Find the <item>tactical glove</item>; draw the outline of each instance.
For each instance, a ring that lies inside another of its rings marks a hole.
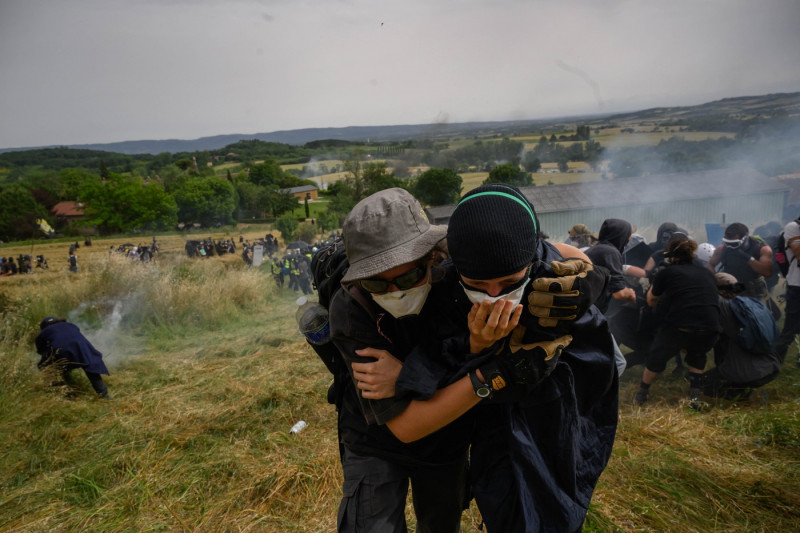
[[[580,259],[570,259],[563,261],[551,261],[551,267],[556,277],[550,277],[534,279],[532,283],[532,291],[528,297],[528,309],[531,314],[539,318],[539,324],[544,327],[557,327],[561,321],[567,323],[574,320],[583,315],[605,290],[608,280],[607,270],[597,268],[592,264]]]
[[[479,369],[485,380],[495,391],[501,390],[510,384],[529,386],[534,386],[550,374],[555,366],[562,351],[572,340],[572,336],[567,335],[551,340],[524,344],[522,340],[526,330],[525,326],[518,326],[509,337],[506,350],[495,356]]]

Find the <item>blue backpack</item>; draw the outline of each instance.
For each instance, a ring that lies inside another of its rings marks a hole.
[[[739,325],[739,330],[737,342],[747,350],[757,354],[769,353],[777,340],[780,332],[770,310],[759,300],[751,297],[737,296],[730,300],[730,307]]]

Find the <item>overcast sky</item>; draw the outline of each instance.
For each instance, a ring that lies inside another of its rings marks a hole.
[[[152,0],[0,0],[0,148],[174,138],[189,139],[226,133],[252,133],[301,128],[529,119],[702,103],[724,97],[800,91],[800,0]]]

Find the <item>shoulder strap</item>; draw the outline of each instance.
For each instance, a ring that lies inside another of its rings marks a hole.
[[[345,288],[353,299],[361,305],[375,322],[378,333],[390,343],[393,343],[392,339],[381,329],[380,324],[385,315],[385,312],[381,311],[371,299],[367,298],[359,288],[353,282],[345,286]]]

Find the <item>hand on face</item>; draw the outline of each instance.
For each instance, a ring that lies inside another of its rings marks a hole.
[[[506,300],[499,300],[493,303],[486,301],[474,304],[468,316],[468,325],[470,333],[470,353],[477,353],[505,337],[518,325],[522,310],[522,306]]]

